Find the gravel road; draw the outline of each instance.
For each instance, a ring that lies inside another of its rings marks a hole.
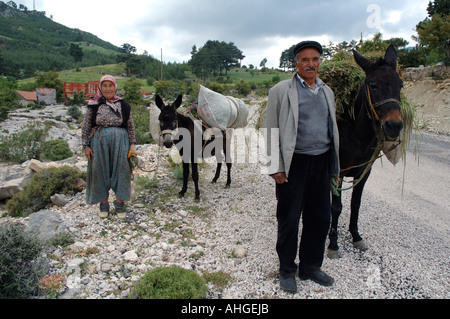
[[[359,230],[369,245],[368,251],[360,252],[353,248],[348,230],[350,191],[343,192],[344,209],[341,216],[339,228],[340,260],[325,259],[323,270],[335,278],[334,286],[325,288],[310,281],[298,281],[298,293],[291,295],[280,290],[277,275],[278,263],[275,251],[276,230],[274,185],[270,177],[262,175],[256,165],[239,164],[234,166],[232,189],[222,190],[220,183],[211,187],[206,184],[213,172],[212,168],[204,169],[204,178],[202,190],[203,201],[209,204],[215,214],[207,232],[211,249],[205,249],[205,259],[216,260],[217,270],[230,271],[235,281],[222,292],[224,298],[315,298],[442,298],[446,299],[450,297],[449,257],[450,253],[449,231],[450,227],[450,200],[448,194],[450,179],[450,140],[448,136],[438,135],[423,132],[421,136],[419,161],[414,154],[414,139],[409,146],[406,169],[401,161],[395,166],[386,160],[376,162],[364,192],[360,215]],[[223,254],[236,242],[248,247],[248,255],[243,259],[230,259]]]

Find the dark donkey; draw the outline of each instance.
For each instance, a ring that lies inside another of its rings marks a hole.
[[[403,128],[401,113],[400,91],[403,84],[396,70],[397,64],[397,53],[392,44],[386,51],[384,59],[380,59],[374,63],[361,56],[357,51],[353,51],[355,61],[364,71],[366,75],[365,81],[361,88],[354,105],[354,119],[349,118],[338,121],[340,140],[340,161],[341,171],[337,186],[339,192],[332,195],[332,222],[329,236],[330,242],[328,249],[328,258],[338,258],[338,221],[342,208],[341,194],[342,186],[342,178],[347,177],[353,177],[353,188],[351,200],[351,213],[349,230],[353,238],[353,245],[360,250],[367,250],[367,245],[358,232],[358,218],[362,194],[364,186],[369,177],[373,163],[378,157],[380,144],[385,140],[393,140],[397,138]]]
[[[211,129],[207,130],[210,134],[211,138],[204,138],[209,134],[204,134],[206,129],[202,124],[201,131],[196,134],[201,134],[201,138],[197,140],[194,133],[196,129],[194,122],[191,118],[177,112],[182,102],[182,98],[181,94],[171,105],[165,105],[161,98],[157,95],[155,99],[156,105],[162,111],[159,117],[161,134],[165,148],[171,148],[174,144],[178,149],[183,162],[183,187],[179,194],[182,198],[187,190],[187,186],[189,175],[189,163],[192,167],[192,177],[195,187],[195,200],[200,200],[200,191],[198,185],[199,176],[198,173],[198,158],[204,158],[209,152],[209,156],[215,156],[217,161],[217,168],[212,183],[216,182],[220,176],[223,157],[221,153],[223,149],[226,160],[227,166],[227,179],[226,188],[230,187],[231,181],[231,170],[232,164],[226,154],[230,154],[229,149],[230,143],[227,143],[228,134],[222,134],[221,130]],[[214,143],[215,147],[207,147],[215,140],[216,136],[223,138],[223,144],[218,144]],[[188,134],[180,134],[174,137],[174,131],[184,128]],[[187,143],[183,143],[183,138],[191,138]],[[190,148],[190,154],[185,154],[185,150]],[[188,143],[190,147],[185,148]]]

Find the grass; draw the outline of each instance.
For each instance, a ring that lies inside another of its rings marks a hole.
[[[119,92],[123,89],[124,85],[128,78],[122,76],[126,71],[124,65],[118,64],[109,64],[107,65],[94,66],[88,67],[80,68],[81,72],[78,72],[74,69],[59,71],[59,77],[62,82],[89,83],[87,82],[92,81],[99,81],[103,75],[108,74],[115,76],[117,81]],[[155,88],[148,85],[145,79],[137,79],[142,85],[141,90],[148,92],[154,92]],[[18,81],[19,86],[27,84],[35,81],[37,79],[34,77],[32,78],[24,79]]]
[[[109,64],[103,65],[80,68],[81,72],[78,72],[74,69],[59,71],[59,77],[61,81],[66,82],[87,83],[90,81],[99,81],[104,74],[109,74],[115,76],[118,84],[119,92],[123,90],[124,85],[128,78],[121,76],[126,72],[124,64]],[[228,72],[227,76],[232,83],[238,83],[243,80],[250,84],[254,83],[259,84],[272,81],[273,77],[277,76],[282,80],[288,79],[292,77],[293,72],[285,72],[277,70],[267,69],[264,73],[260,70],[256,71],[252,71],[239,68],[235,68]],[[150,92],[155,92],[155,87],[147,84],[146,79],[140,79],[136,79],[142,84],[141,91]],[[37,79],[35,77],[31,78],[25,79],[18,81],[19,86],[33,82]],[[192,80],[196,77],[190,72],[186,72],[186,76]],[[219,78],[225,79],[226,76],[211,77],[211,81],[215,81]]]

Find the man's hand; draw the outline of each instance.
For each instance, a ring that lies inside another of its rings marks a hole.
[[[92,149],[90,147],[86,147],[85,149],[84,147],[84,151],[86,156],[88,160],[89,161],[91,162],[92,161],[92,157],[94,156]]]
[[[278,184],[283,184],[288,182],[288,180],[285,173],[284,172],[281,172],[277,173],[270,175],[276,182]]]

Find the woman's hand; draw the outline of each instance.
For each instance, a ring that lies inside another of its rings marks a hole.
[[[288,182],[288,180],[285,173],[284,172],[281,172],[277,173],[270,175],[276,182],[278,184],[283,184]]]
[[[92,161],[92,157],[94,156],[92,149],[89,147],[85,147],[84,150],[86,156],[88,160],[89,161],[91,162]]]
[[[133,154],[133,156],[137,156],[137,152],[136,149],[135,144],[130,144],[130,148],[128,154],[128,158],[130,158]]]

